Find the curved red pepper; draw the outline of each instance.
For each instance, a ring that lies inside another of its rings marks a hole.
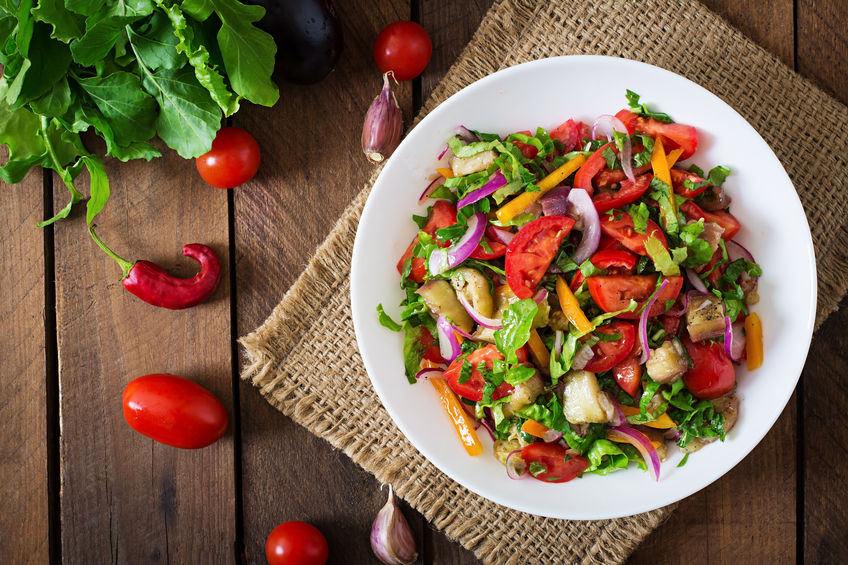
[[[194,243],[183,246],[183,255],[192,258],[201,264],[200,272],[193,277],[186,279],[171,276],[159,265],[149,261],[141,260],[134,262],[127,261],[118,256],[102,242],[96,234],[93,225],[88,230],[96,243],[121,266],[123,273],[122,283],[125,289],[139,298],[152,305],[171,309],[182,309],[194,306],[208,299],[215,292],[221,273],[220,261],[212,249],[206,245]]]

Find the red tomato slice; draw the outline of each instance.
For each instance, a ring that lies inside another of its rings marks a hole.
[[[598,213],[601,214],[607,211],[615,208],[619,208],[636,200],[642,196],[647,190],[653,178],[652,174],[648,173],[637,177],[635,183],[627,179],[621,181],[619,190],[612,192],[600,192],[594,195],[593,202]]]
[[[606,161],[602,153],[607,148],[613,145],[610,142],[602,146],[591,155],[575,174],[574,185],[575,188],[582,188],[586,190],[591,197],[594,191],[594,187],[591,180],[602,170],[606,167]]]
[[[621,335],[617,341],[599,341],[592,349],[595,355],[585,366],[585,370],[598,373],[610,370],[629,356],[636,340],[636,332],[632,324],[624,321],[614,321],[613,323],[598,327],[594,332],[606,335]]]
[[[474,351],[465,357],[460,356],[445,370],[444,377],[453,391],[460,396],[472,401],[479,402],[483,397],[484,378],[477,368],[478,362],[485,361],[487,370],[492,370],[494,360],[504,360],[504,356],[499,352],[493,343]],[[508,383],[504,382],[496,388],[493,394],[493,399],[497,399],[512,393],[514,387]],[[466,358],[472,366],[472,375],[466,383],[458,383],[463,363]],[[517,351],[517,357],[520,364],[527,360],[526,350],[522,348]]]
[[[517,146],[524,156],[526,158],[531,160],[536,158],[538,154],[538,150],[535,146],[531,145],[515,140],[513,140],[512,143]],[[531,132],[528,130],[517,132],[528,136],[532,136]]]
[[[574,149],[580,142],[578,126],[571,118],[548,133],[552,140],[556,140],[563,144],[563,152],[566,153]]]
[[[691,172],[677,168],[673,168],[670,170],[673,187],[675,193],[686,198],[693,198],[700,194],[710,186],[708,182],[703,186],[694,190],[690,190],[683,185],[684,181],[688,180],[696,185],[707,180]]]
[[[484,237],[492,252],[487,252],[480,244],[471,254],[469,257],[482,260],[491,260],[502,256],[506,253],[507,245],[501,242],[498,236],[498,231],[512,234],[508,229],[490,225],[486,228]]]
[[[508,286],[519,299],[531,298],[536,288],[557,252],[561,243],[574,226],[574,220],[565,216],[544,216],[528,223],[516,234],[507,248],[505,262],[505,269]]]
[[[680,205],[680,210],[689,220],[696,221],[703,218],[705,222],[715,222],[725,230],[721,235],[722,239],[729,240],[733,238],[741,229],[741,224],[731,213],[724,211],[707,212],[702,209],[692,201],[686,201]]]
[[[441,355],[440,349],[438,344],[428,329],[422,326],[421,329],[421,335],[418,341],[425,347],[425,351],[423,358],[434,363],[444,363],[445,361]]]
[[[668,151],[679,148],[683,150],[679,158],[680,162],[693,155],[698,148],[698,137],[697,130],[692,126],[675,123],[665,123],[652,118],[646,118],[639,116],[627,109],[623,109],[615,115],[624,123],[631,135],[636,132],[648,135],[654,138],[662,135],[664,148]]]
[[[618,240],[610,236],[605,233],[602,233],[598,248],[598,250],[606,250],[610,249],[617,250],[628,250]]]
[[[578,143],[575,149],[579,149],[582,144],[583,140],[588,140],[592,139],[591,127],[587,124],[581,121],[577,121],[576,125],[578,133]]]
[[[610,169],[607,167],[595,176],[593,184],[598,188],[609,188],[618,185],[627,178],[625,174],[621,169]],[[650,163],[641,167],[633,168],[634,177],[638,177],[650,171],[652,167]],[[634,147],[634,154],[636,151]]]
[[[608,275],[604,276],[592,276],[587,279],[587,284],[590,294],[597,305],[605,312],[614,312],[628,307],[631,299],[635,300],[638,305],[636,311],[620,313],[618,317],[626,319],[637,319],[641,308],[655,291],[658,275]],[[649,313],[649,317],[661,315],[666,311],[666,301],[675,300],[679,294],[683,284],[683,276],[670,276],[665,278],[669,283],[663,291],[659,293],[655,302]]]
[[[522,449],[521,456],[526,463],[531,476],[543,482],[560,483],[570,481],[584,472],[590,465],[589,461],[581,456],[569,456],[566,447],[559,444],[538,442],[528,445]],[[530,470],[531,462],[544,466],[544,470],[535,474]]]
[[[634,254],[627,251],[611,249],[605,249],[596,252],[591,258],[592,265],[600,269],[619,269],[632,272],[635,268],[638,260]]]
[[[667,316],[663,316],[661,320],[663,327],[667,334],[672,336],[677,335],[680,325],[681,317]]]
[[[427,221],[422,230],[432,236],[437,230],[456,224],[456,208],[450,203],[443,200],[437,200],[433,206]],[[412,258],[412,269],[409,276],[410,280],[419,283],[423,282],[424,277],[426,274],[426,267],[424,258],[412,257],[413,250],[418,241],[417,234],[396,265],[398,272],[402,274],[403,266],[407,258]],[[439,245],[446,248],[450,243],[444,242]]]
[[[611,215],[601,215],[600,220],[602,231],[606,234],[616,239],[628,249],[640,255],[646,256],[647,252],[644,247],[645,243],[650,236],[657,238],[667,250],[668,244],[665,235],[657,224],[648,218],[647,222],[646,233],[640,234],[635,231],[632,217],[627,213],[621,212]]]
[[[707,279],[711,284],[715,285],[722,276],[726,268],[726,264],[715,267],[719,262],[723,260],[723,253],[721,248],[717,248],[714,253],[710,261],[706,264],[700,267],[696,267],[695,270],[698,274],[709,272]]]
[[[630,355],[612,369],[612,373],[618,385],[627,393],[632,397],[636,399],[641,383],[642,367],[636,355]]]
[[[727,394],[735,386],[735,370],[731,361],[724,352],[724,347],[722,343],[709,341],[705,342],[692,342],[687,335],[683,335],[682,341],[693,364],[693,368],[689,369],[683,376],[684,383],[691,393],[698,398],[711,400]]]

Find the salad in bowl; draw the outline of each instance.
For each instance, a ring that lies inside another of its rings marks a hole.
[[[750,252],[734,239],[743,225],[732,213],[732,199],[722,187],[731,169],[714,163],[706,173],[698,159],[699,131],[641,104],[637,93],[626,91],[628,107],[586,123],[571,118],[549,131],[541,127],[502,136],[460,126],[448,140],[418,204],[427,205],[427,213],[411,217],[419,230],[395,266],[403,296],[398,322],[378,306],[379,321],[388,329],[403,333],[404,368],[410,385],[429,380],[469,457],[484,453],[480,433],[491,436],[491,452],[512,479],[532,478],[547,483],[563,483],[586,474],[606,475],[638,466],[656,480],[671,448],[690,454],[708,443],[725,440],[741,409],[735,390],[737,366],[744,363],[750,372],[763,364],[762,324],[752,307],[759,301],[758,278],[763,272]]]

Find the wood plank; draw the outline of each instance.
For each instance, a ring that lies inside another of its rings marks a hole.
[[[0,443],[0,533],[0,561],[11,563],[45,563],[49,560],[46,386],[45,339],[44,233],[34,225],[43,218],[43,186],[41,169],[36,169],[19,184],[10,186],[0,182],[0,188],[6,199],[4,219],[7,227],[0,232],[0,246],[4,251],[4,268],[0,270],[0,286],[3,290],[3,299],[0,305],[0,322],[5,330],[0,333],[0,427],[3,431],[3,439]]]
[[[423,102],[427,99],[467,44],[479,26],[480,22],[492,4],[493,0],[479,0],[472,2],[457,2],[453,0],[434,0],[432,1],[419,1],[419,22],[430,34],[433,45],[433,51],[431,59],[421,78],[421,95],[418,99]],[[471,551],[448,539],[446,535],[427,524],[427,534],[424,539],[428,563],[470,564],[479,562]]]
[[[839,308],[821,328],[813,342],[801,383],[803,395],[803,458],[802,475],[804,511],[802,548],[804,561],[812,563],[843,563],[848,557],[848,538],[845,534],[843,515],[848,499],[844,488],[848,458],[844,442],[838,431],[848,423],[848,400],[842,380],[842,369],[848,359],[848,334],[844,331],[848,320],[848,299],[843,299]],[[848,30],[848,15],[844,2],[837,0],[798,0],[797,5],[797,55],[798,70],[841,100],[848,103]]]
[[[121,270],[87,236],[82,207],[70,219],[57,225],[55,239],[57,314],[61,416],[62,556],[69,563],[115,563],[194,562],[200,555],[211,563],[233,562],[235,537],[235,498],[232,427],[221,441],[201,450],[181,450],[157,443],[131,430],[122,417],[121,397],[124,386],[134,378],[148,373],[168,372],[190,378],[215,393],[232,415],[232,368],[229,314],[227,193],[207,186],[196,173],[193,161],[186,161],[169,151],[156,162],[106,163],[113,196],[98,220],[98,233],[120,256],[153,260],[174,274],[191,277],[197,264],[181,255],[183,243],[202,242],[216,250],[224,271],[218,288],[210,301],[191,309],[175,311],[154,307],[127,293],[120,284]],[[61,182],[54,178],[55,206],[63,206],[66,198]]]
[[[247,334],[263,321],[303,269],[307,261],[353,196],[361,189],[373,170],[359,148],[362,122],[368,106],[380,90],[381,78],[371,55],[373,42],[381,28],[394,20],[409,19],[410,7],[407,0],[386,0],[378,3],[361,0],[334,3],[343,26],[344,50],[335,71],[317,85],[303,86],[280,83],[281,100],[273,109],[246,107],[234,117],[234,123],[255,135],[262,149],[263,162],[256,179],[235,191],[235,224],[238,333]],[[265,538],[277,524],[291,519],[314,523],[328,538],[331,562],[361,563],[374,561],[368,538],[372,521],[387,498],[375,478],[342,454],[274,410],[251,385],[243,383],[240,389],[245,560],[263,563]],[[395,89],[407,125],[411,119],[411,90],[408,82]],[[405,512],[414,530],[422,537],[421,520],[417,513]]]

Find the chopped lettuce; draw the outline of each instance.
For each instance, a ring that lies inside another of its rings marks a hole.
[[[507,363],[513,364],[518,362],[516,351],[528,342],[532,322],[538,310],[538,306],[533,299],[524,299],[512,303],[504,313],[502,318],[503,322],[503,328],[494,332],[495,343],[499,351],[505,356]]]

